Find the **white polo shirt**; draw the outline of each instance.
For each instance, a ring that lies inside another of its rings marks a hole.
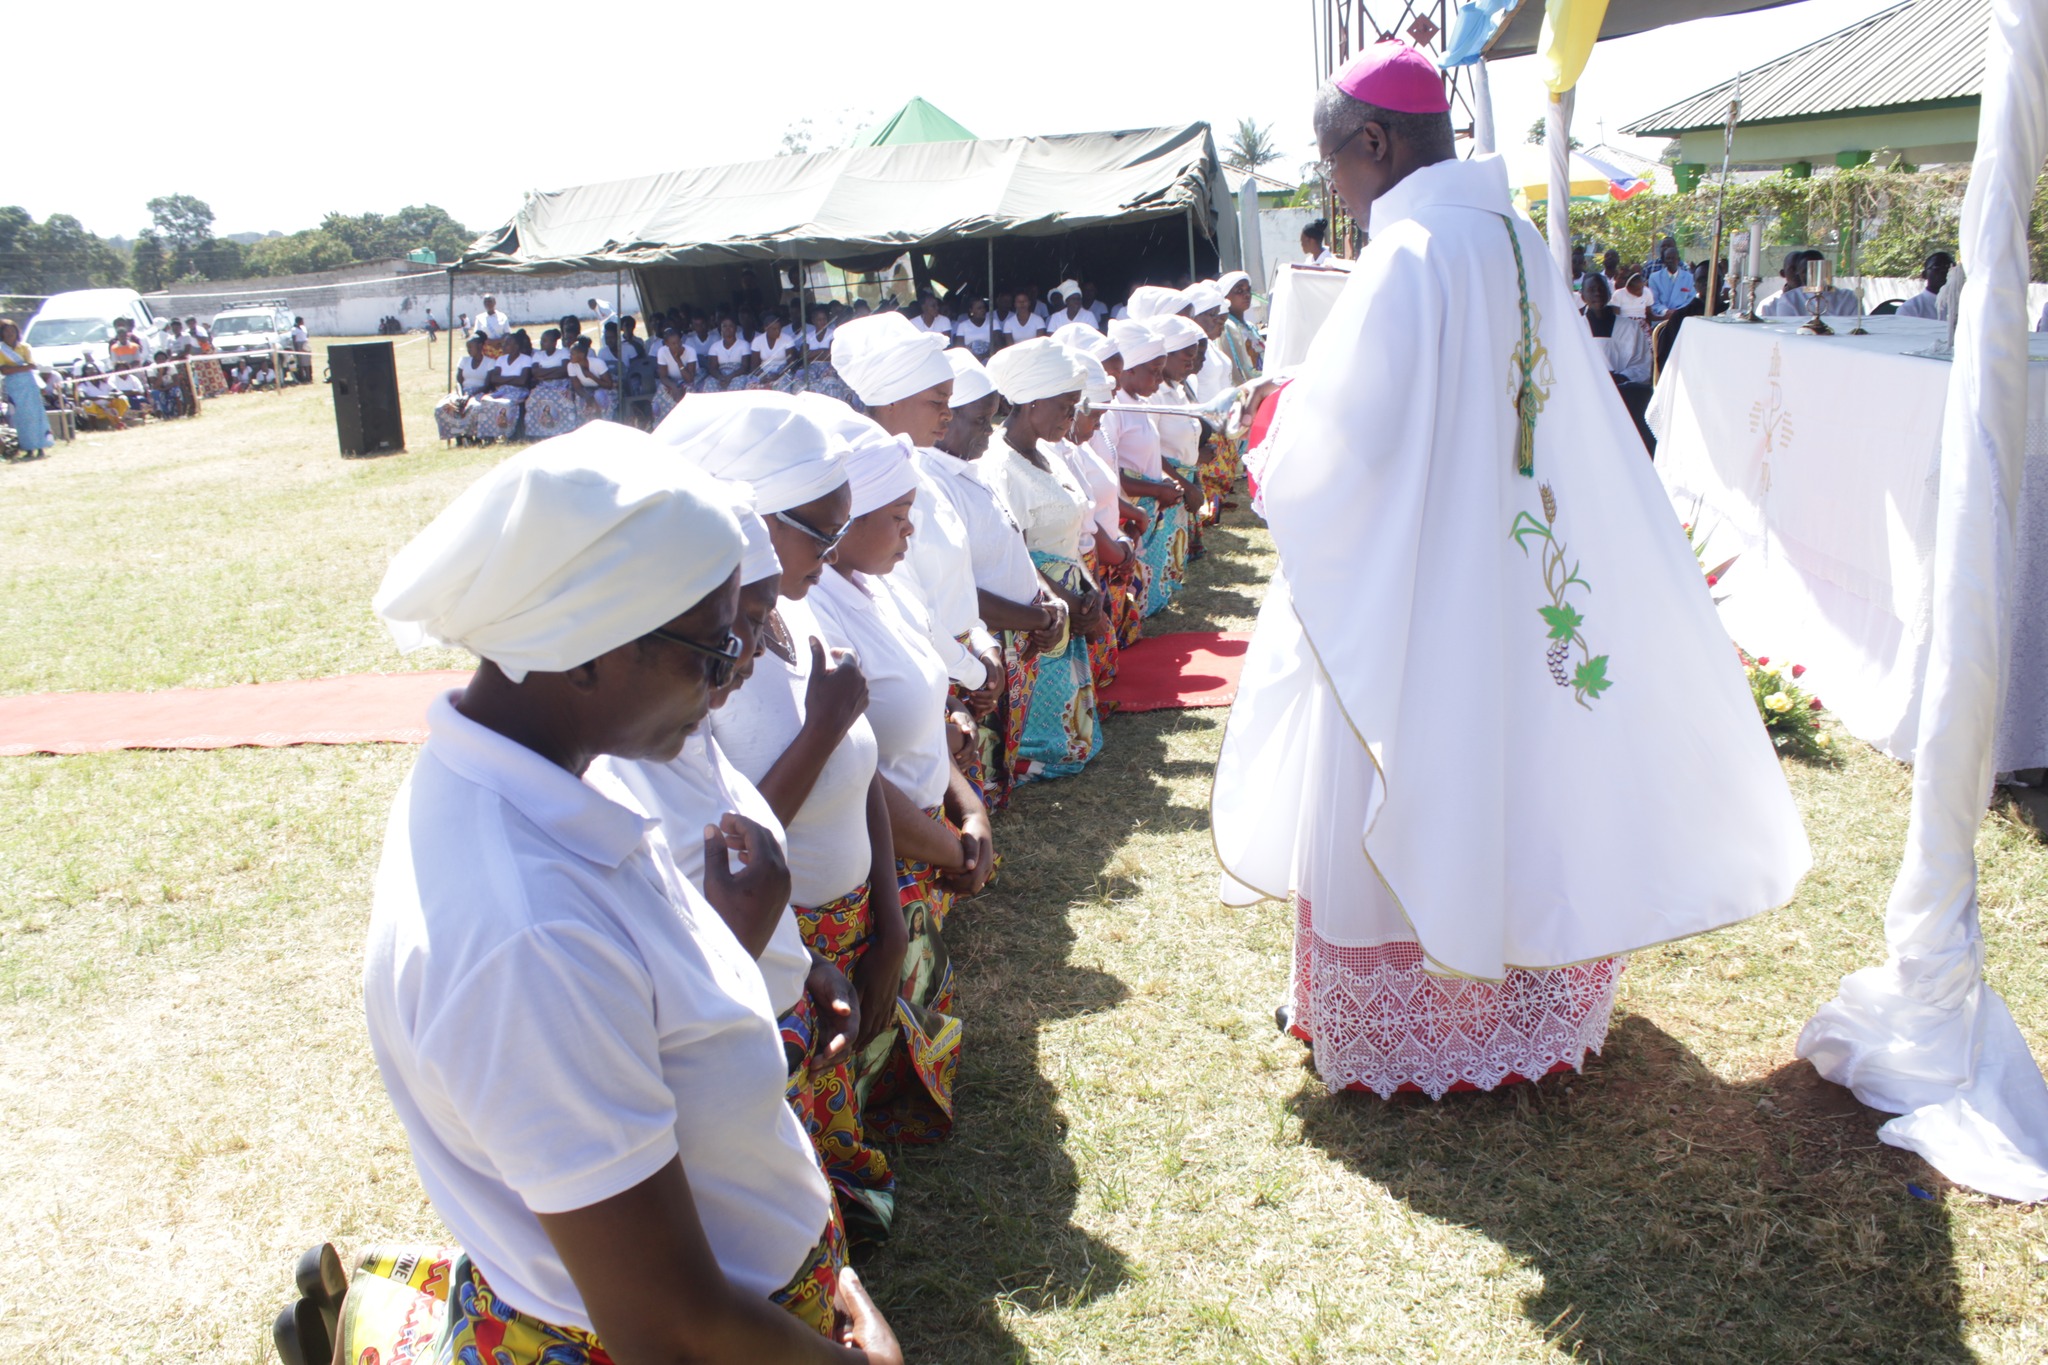
[[[946,722],[947,674],[930,641],[922,607],[904,585],[891,583],[896,574],[854,579],[830,567],[811,593],[818,618],[838,646],[857,650],[868,685],[867,717],[876,738],[881,773],[922,809],[939,805],[946,792],[951,766]]]
[[[706,728],[690,734],[677,758],[664,764],[601,756],[585,775],[602,793],[655,815],[661,826],[651,837],[660,842],[681,874],[702,891],[706,872],[703,829],[718,824],[729,811],[764,825],[786,856],[787,840],[783,826],[760,791],[725,758]],[[793,915],[785,910],[757,962],[777,1014],[786,1014],[801,999],[812,961]],[[742,865],[734,854],[728,864],[736,874]]]
[[[707,1239],[724,1273],[745,1293],[765,1296],[783,1287],[807,1258],[826,1227],[831,1198],[807,1139],[784,1100],[786,1062],[768,992],[754,961],[650,837],[658,823],[521,745],[461,716],[449,693],[429,708],[429,738],[392,807],[376,882],[365,964],[364,1005],[372,1049],[408,1138],[422,1185],[447,1229],[509,1305],[556,1325],[591,1328],[588,1310],[535,1215],[581,1209],[638,1185],[680,1154]]]
[[[1028,605],[1038,597],[1038,579],[1021,531],[976,468],[976,463],[962,460],[947,452],[935,449],[919,452],[922,467],[934,475],[933,482],[953,505],[967,529],[975,588],[1016,604]]]

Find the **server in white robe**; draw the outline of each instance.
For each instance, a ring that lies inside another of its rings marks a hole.
[[[1578,1066],[1602,1046],[1624,953],[1734,923],[1789,900],[1811,859],[1805,835],[1736,657],[1662,487],[1639,451],[1613,384],[1536,229],[1514,212],[1499,158],[1456,159],[1441,76],[1424,56],[1383,42],[1346,67],[1319,93],[1315,125],[1337,189],[1370,241],[1275,417],[1260,493],[1280,559],[1244,668],[1213,787],[1212,820],[1228,900],[1287,902],[1297,931],[1284,1025],[1311,1043],[1318,1072],[1329,1087],[1444,1094]]]

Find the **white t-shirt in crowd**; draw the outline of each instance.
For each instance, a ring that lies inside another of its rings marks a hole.
[[[793,903],[814,909],[853,891],[868,880],[873,860],[867,825],[867,795],[877,768],[877,740],[867,718],[857,718],[824,766],[818,780],[787,829]],[[795,663],[786,662],[770,647],[757,658],[754,673],[708,720],[711,733],[728,760],[757,785],[796,738],[805,719],[803,706],[810,675],[810,640],[817,637],[830,649],[836,642],[818,619],[809,600],[782,599],[776,607],[794,646]]]
[[[736,336],[735,341],[729,346],[721,339],[713,342],[706,353],[712,364],[722,376],[736,373],[742,366],[745,357],[752,352],[751,342]]]
[[[1035,313],[1031,317],[1019,320],[1012,310],[1003,316],[1000,322],[1000,329],[1013,343],[1025,341],[1047,332],[1046,321]]]
[[[1096,319],[1098,330],[1103,330],[1110,315],[1110,308],[1100,299],[1086,306]]]
[[[1932,291],[1923,289],[1920,293],[1904,300],[1896,311],[1896,316],[1929,319],[1940,319],[1939,296]]]
[[[1647,318],[1653,300],[1646,287],[1641,295],[1632,294],[1624,287],[1613,292],[1611,301],[1624,319],[1642,320]]]
[[[685,332],[684,343],[697,358],[700,368],[709,356],[712,348],[721,338],[715,331],[700,337],[694,332]]]
[[[770,374],[779,373],[786,365],[797,348],[797,341],[785,330],[771,344],[765,331],[752,340],[751,351],[760,358],[760,369]]]
[[[506,315],[499,312],[489,312],[480,315],[476,320],[475,330],[492,340],[502,339],[511,329],[511,325]]]
[[[585,1208],[637,1186],[680,1155],[702,1228],[725,1276],[744,1293],[766,1296],[784,1286],[813,1250],[829,1219],[831,1197],[809,1143],[784,1099],[786,1059],[762,974],[713,909],[648,838],[657,822],[528,749],[459,715],[448,693],[429,708],[429,737],[393,804],[377,873],[362,992],[370,1042],[426,1192],[442,1222],[505,1301],[551,1324],[590,1329],[585,1304],[536,1216]]]
[[[687,345],[683,345],[680,356],[664,344],[657,352],[658,365],[671,382],[681,384],[684,380],[683,366],[688,365],[695,366],[695,357]]]
[[[877,741],[881,774],[923,809],[939,805],[947,788],[950,760],[945,719],[948,680],[944,666],[930,643],[921,605],[889,575],[877,578],[860,575],[858,580],[829,568],[813,592],[818,617],[836,644],[857,650],[870,695],[867,716]]]
[[[821,334],[816,328],[806,325],[802,334],[802,343],[812,354],[815,359],[822,353],[829,353],[831,341],[836,332],[836,326],[828,325]]]
[[[1090,523],[1082,528],[1079,543],[1083,550],[1092,547],[1095,531],[1099,530],[1113,541],[1123,537],[1119,503],[1120,485],[1114,466],[1114,457],[1098,426],[1097,431],[1084,443],[1062,442],[1059,447],[1091,500],[1093,515]]]
[[[975,588],[1014,604],[1030,604],[1038,593],[1037,576],[1019,528],[980,474],[977,463],[961,460],[947,452],[934,449],[921,453],[925,466],[935,475],[934,483],[951,502],[967,528]]]
[[[913,327],[920,331],[950,336],[953,329],[953,323],[941,313],[928,324],[920,313],[910,318]]]
[[[599,356],[594,352],[586,352],[586,358],[582,361],[571,360],[568,367],[569,377],[576,382],[579,387],[585,389],[594,389],[598,387],[597,378],[609,372],[611,367]]]
[[[498,371],[507,380],[522,380],[527,370],[533,368],[534,360],[530,355],[509,353],[498,358],[496,363]]]
[[[1202,427],[1198,418],[1173,415],[1159,415],[1153,419],[1159,434],[1161,458],[1183,468],[1194,468],[1198,462]],[[1191,398],[1177,385],[1162,384],[1149,401],[1153,406],[1187,406]]]
[[[953,333],[954,344],[966,346],[978,354],[986,354],[990,347],[997,320],[989,316],[980,324],[974,323],[970,317],[963,317],[955,323]]]
[[[702,725],[687,738],[679,757],[667,763],[648,763],[601,755],[586,772],[587,779],[602,793],[653,814],[661,825],[650,837],[662,846],[683,877],[701,891],[705,885],[704,827],[717,825],[729,811],[765,826],[786,854],[787,840],[784,828],[759,790],[727,760]],[[812,961],[794,916],[785,909],[757,963],[777,1015],[785,1014],[801,1000]],[[727,864],[736,874],[743,866],[735,853]]]
[[[1084,307],[1071,318],[1063,306],[1059,311],[1052,314],[1048,320],[1048,330],[1055,331],[1070,323],[1078,323],[1097,331],[1101,330],[1100,323],[1093,313]]]

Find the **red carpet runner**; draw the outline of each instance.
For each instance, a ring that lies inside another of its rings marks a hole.
[[[416,743],[426,738],[424,711],[433,697],[467,678],[465,670],[355,675],[303,681],[125,693],[52,693],[0,698],[0,756],[88,753],[122,749],[209,749],[242,746],[273,747],[303,744]],[[1122,712],[1227,706],[1233,700],[1248,636],[1202,632],[1165,635],[1144,640],[1121,656],[1120,677],[1106,695]]]

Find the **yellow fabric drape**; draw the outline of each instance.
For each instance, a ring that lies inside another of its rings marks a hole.
[[[1537,54],[1543,70],[1546,87],[1552,95],[1560,95],[1575,87],[1600,33],[1608,0],[1546,0],[1545,15],[1540,34]]]

